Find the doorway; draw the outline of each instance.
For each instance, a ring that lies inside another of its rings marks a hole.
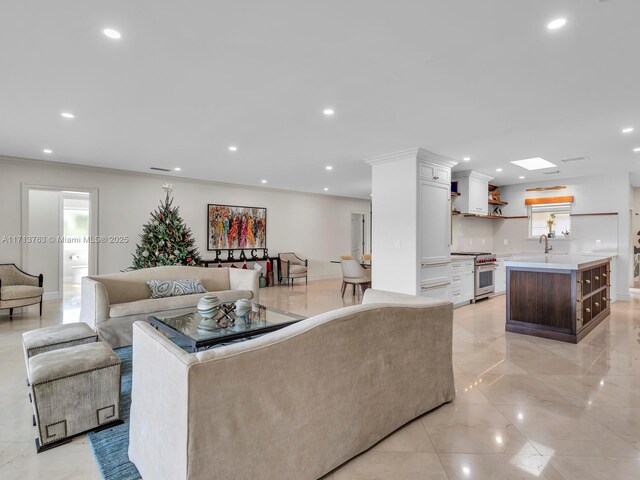
[[[22,184],[22,235],[31,241],[22,243],[21,263],[24,270],[30,273],[38,274],[42,273],[44,278],[45,300],[62,299],[65,323],[79,320],[81,277],[97,273],[97,243],[91,241],[97,231],[96,199],[97,189],[81,189],[28,185]]]
[[[350,255],[356,259],[362,259],[362,254],[367,253],[365,250],[365,214],[361,213],[351,213],[351,242]]]
[[[89,193],[83,192],[72,192],[62,191],[61,198],[62,224],[61,228],[63,237],[61,261],[62,275],[62,297],[65,307],[80,307],[80,296],[81,278],[89,274],[89,241],[90,235],[89,228],[90,204]]]

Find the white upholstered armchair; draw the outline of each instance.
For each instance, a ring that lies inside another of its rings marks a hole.
[[[9,309],[10,313],[10,317],[12,317],[14,308],[28,306],[40,303],[40,315],[42,315],[42,300],[44,291],[43,287],[43,275],[36,276],[28,274],[19,269],[15,264],[0,264],[0,309]]]
[[[288,284],[290,280],[292,285],[295,278],[304,278],[306,284],[308,281],[307,275],[308,265],[308,260],[299,258],[295,253],[290,252],[288,253],[280,253],[278,256],[278,277],[279,283],[284,279],[286,279]]]

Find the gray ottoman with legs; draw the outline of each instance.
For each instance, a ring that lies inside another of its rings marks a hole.
[[[39,452],[69,441],[75,435],[103,427],[121,423],[120,416],[121,359],[105,342],[93,342],[38,354],[27,359],[34,408],[39,436],[36,443]]]

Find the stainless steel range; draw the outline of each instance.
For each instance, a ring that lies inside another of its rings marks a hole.
[[[474,290],[474,302],[492,296],[495,290],[495,278],[496,258],[494,254],[486,252],[457,252],[452,255],[466,255],[474,257],[474,271],[475,275]]]

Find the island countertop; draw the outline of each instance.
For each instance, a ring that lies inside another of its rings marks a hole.
[[[564,270],[579,270],[593,266],[606,261],[610,260],[613,256],[597,255],[573,254],[557,254],[535,255],[515,255],[509,258],[506,258],[504,263],[506,267],[543,269]]]

